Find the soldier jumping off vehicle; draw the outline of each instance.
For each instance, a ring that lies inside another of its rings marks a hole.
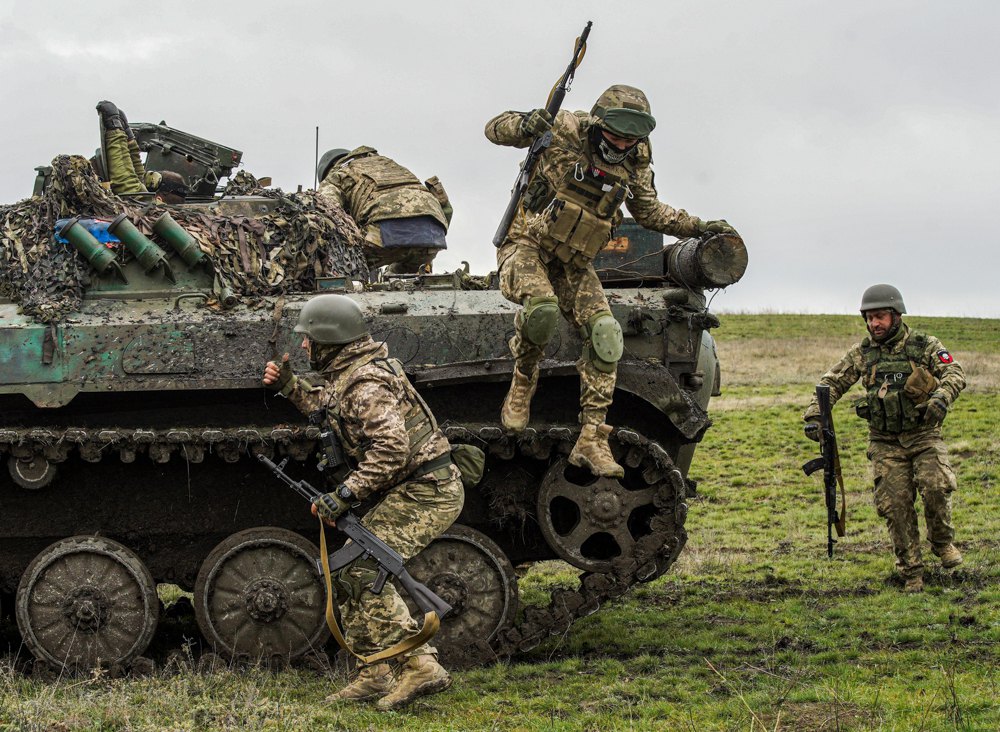
[[[363,146],[350,151],[340,148],[327,151],[318,163],[319,193],[330,197],[354,218],[366,241],[372,248],[372,264],[376,266],[389,265],[389,271],[401,273],[428,271],[437,252],[446,248],[446,234],[453,212],[447,193],[436,176],[422,183],[411,171],[389,158],[378,154],[374,148]]]
[[[312,366],[327,382],[314,387],[293,373],[286,353],[282,363],[268,362],[263,375],[264,386],[277,390],[306,415],[324,409],[327,421],[357,465],[335,489],[312,507],[329,524],[361,500],[381,493],[382,499],[364,518],[363,524],[407,560],[413,557],[451,526],[462,510],[465,494],[458,469],[451,461],[449,444],[426,404],[406,378],[399,362],[389,358],[386,346],[372,340],[358,304],[346,296],[327,294],[311,298],[302,309],[295,332],[304,334],[303,344]],[[390,582],[376,595],[369,590],[377,574],[373,561],[360,558],[337,573],[338,598],[346,639],[359,655],[371,655],[414,635],[418,627],[402,598]],[[401,660],[364,665],[354,682],[327,698],[331,701],[359,701],[377,698],[378,709],[397,709],[417,697],[442,691],[452,685],[449,674],[437,661],[437,651],[425,643],[407,652]]]
[[[860,309],[870,333],[821,378],[821,383],[829,386],[832,405],[860,379],[868,397],[856,406],[857,413],[868,421],[870,429],[868,455],[874,472],[874,500],[879,515],[885,519],[896,556],[896,565],[909,592],[923,590],[923,568],[915,503],[918,491],[923,501],[928,541],[945,568],[953,568],[962,563],[962,555],[954,545],[954,530],[951,517],[951,495],[957,485],[940,429],[951,405],[967,383],[961,367],[937,338],[911,330],[901,320],[906,311],[900,292],[892,285],[878,284],[865,290]],[[815,396],[804,415],[806,437],[819,440],[818,406]]]
[[[631,86],[613,85],[600,96],[590,112],[560,110],[553,119],[548,111],[504,112],[486,123],[485,135],[494,144],[523,148],[551,129],[553,142],[542,152],[523,199],[497,255],[502,295],[523,307],[515,319],[515,334],[509,344],[517,366],[500,416],[507,432],[522,433],[529,423],[531,400],[539,380],[539,362],[557,327],[560,312],[584,337],[583,353],[576,366],[581,378],[580,416],[581,434],[568,460],[574,465],[588,468],[597,476],[622,477],[624,472],[611,453],[608,441],[612,428],[604,423],[615,389],[617,364],[623,353],[622,329],[612,314],[592,260],[610,240],[613,229],[622,220],[622,203],[641,226],[678,237],[715,233],[736,233],[726,221],[706,221],[658,201],[653,179],[651,149],[648,136],[656,126],[645,93]]]
[[[154,192],[156,200],[171,205],[184,203],[188,192],[182,176],[172,171],[146,171],[141,159],[140,150],[134,134],[123,111],[111,102],[106,100],[98,103],[97,110],[102,120],[104,133],[103,148],[106,158],[101,162],[107,166],[102,175],[110,182],[112,192],[118,195]],[[99,150],[98,157],[103,154]]]

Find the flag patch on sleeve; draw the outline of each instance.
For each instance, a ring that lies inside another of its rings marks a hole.
[[[954,359],[950,353],[946,350],[943,349],[936,352],[940,362],[944,364],[948,364],[952,363]]]

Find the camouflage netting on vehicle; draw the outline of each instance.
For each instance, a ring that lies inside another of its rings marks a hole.
[[[152,238],[152,224],[166,210],[192,236],[210,259],[216,273],[239,296],[252,301],[262,297],[315,289],[316,276],[343,276],[367,281],[369,273],[362,237],[355,223],[341,208],[310,191],[288,195],[278,190],[263,190],[253,176],[241,171],[227,187],[227,195],[262,195],[277,200],[275,211],[257,216],[219,216],[202,207],[170,207],[120,198],[102,186],[85,157],[63,155],[53,159],[51,182],[43,195],[0,207],[0,295],[19,303],[24,314],[42,322],[56,321],[79,309],[92,273],[89,263],[70,246],[55,242],[53,235],[57,219],[74,217],[112,218],[124,212],[143,234]],[[121,246],[117,256],[121,263],[131,259],[130,253]]]

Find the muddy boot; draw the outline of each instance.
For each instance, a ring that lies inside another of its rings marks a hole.
[[[501,410],[501,422],[506,431],[512,433],[519,433],[524,431],[530,419],[530,403],[537,387],[539,375],[537,368],[530,377],[523,374],[515,366],[511,384]]]
[[[904,591],[908,593],[915,593],[922,592],[924,587],[922,576],[907,578],[904,587]]]
[[[420,696],[428,695],[443,691],[450,687],[452,682],[450,675],[437,661],[436,656],[428,654],[408,658],[399,669],[393,690],[376,702],[377,708],[384,711],[398,709],[404,706]]]
[[[584,424],[579,437],[568,459],[570,464],[579,467],[587,468],[596,476],[619,478],[624,478],[624,468],[615,461],[608,442],[608,438],[613,428],[605,424],[600,425]]]
[[[380,663],[363,667],[355,680],[340,690],[326,697],[326,702],[357,701],[362,701],[384,696],[390,692],[394,685],[392,670],[388,663]]]
[[[959,550],[953,544],[949,544],[937,554],[940,558],[942,567],[946,569],[951,569],[958,566],[963,562],[963,558]]]

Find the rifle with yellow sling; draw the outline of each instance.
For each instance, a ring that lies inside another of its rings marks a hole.
[[[818,418],[820,426],[820,440],[821,456],[805,463],[802,468],[806,475],[810,475],[818,470],[823,469],[825,503],[827,512],[828,536],[828,557],[832,557],[836,541],[833,537],[833,529],[836,528],[837,536],[844,537],[846,533],[846,500],[833,418],[829,386],[821,384],[816,386],[817,399],[820,412]],[[841,495],[841,504],[839,514],[837,508],[837,489],[839,484]]]
[[[439,630],[440,622],[453,608],[424,585],[413,578],[405,568],[403,557],[361,524],[356,516],[349,512],[336,519],[336,528],[352,540],[333,554],[328,554],[322,518],[320,540],[320,561],[327,587],[326,619],[332,633],[339,645],[366,664],[376,663],[402,654],[427,642]],[[375,561],[378,568],[376,578],[368,589],[374,594],[380,594],[389,576],[396,578],[402,587],[424,613],[423,625],[418,633],[401,641],[390,648],[369,656],[361,656],[347,644],[333,611],[333,594],[331,573],[339,570],[358,559],[369,557]],[[277,464],[262,454],[257,458],[285,483],[311,503],[315,502],[325,494],[304,480],[296,481],[284,472],[288,458]]]

